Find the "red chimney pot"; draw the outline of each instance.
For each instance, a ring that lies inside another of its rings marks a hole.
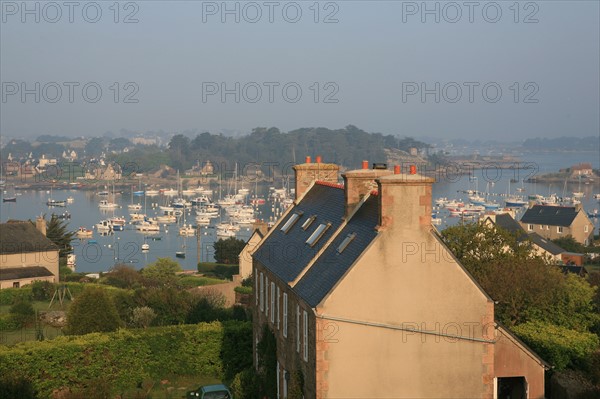
[[[367,160],[363,160],[362,163],[362,169],[369,169],[369,162]]]
[[[321,163],[322,159],[323,158],[319,155],[317,155],[316,158],[316,163]]]
[[[310,156],[306,156],[305,163],[311,163],[311,158]]]
[[[401,170],[400,165],[395,165],[394,168],[394,174],[400,174],[401,172]]]
[[[410,174],[413,175],[417,173],[417,170],[416,165],[410,165]]]

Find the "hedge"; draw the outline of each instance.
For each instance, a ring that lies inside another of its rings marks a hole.
[[[100,377],[113,388],[113,394],[120,394],[135,387],[145,380],[162,378],[166,375],[204,375],[223,380],[224,374],[224,363],[229,365],[230,373],[238,371],[236,367],[231,367],[231,359],[222,360],[222,354],[231,354],[241,334],[251,334],[251,325],[247,322],[228,322],[226,326],[216,322],[193,325],[172,326],[130,330],[122,330],[112,333],[96,333],[79,336],[63,336],[53,340],[38,342],[25,342],[12,347],[0,346],[0,375],[17,370],[18,376],[33,382],[34,389],[43,397],[49,397],[54,390],[66,388],[77,389]],[[245,355],[252,357],[251,351]]]
[[[515,333],[540,356],[558,370],[562,370],[566,368],[580,368],[589,361],[591,354],[599,348],[599,338],[594,334],[586,332],[581,332],[563,327],[540,321],[533,321],[511,327],[511,330]]]

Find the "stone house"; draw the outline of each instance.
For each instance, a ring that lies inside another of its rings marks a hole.
[[[554,206],[542,205],[534,205],[526,210],[519,222],[523,228],[528,233],[534,232],[547,239],[553,240],[571,235],[576,241],[584,245],[588,245],[593,242],[594,230],[594,225],[590,220],[580,205],[573,207]]]
[[[10,221],[0,224],[0,288],[17,288],[37,280],[55,282],[59,282],[59,248],[50,240],[46,236],[46,223],[44,219],[39,217],[34,225],[28,221]]]
[[[253,254],[253,274],[255,285],[253,304],[253,325],[255,361],[258,366],[258,344],[262,339],[265,326],[274,334],[276,341],[276,374],[278,397],[287,398],[292,376],[302,374],[304,398],[490,398],[523,393],[526,398],[544,398],[544,371],[547,366],[538,356],[494,320],[494,302],[447,249],[431,223],[431,194],[433,179],[419,175],[412,166],[409,173],[400,173],[400,167],[368,169],[368,163],[363,162],[363,169],[343,173],[344,185],[338,184],[338,165],[317,162],[295,165],[296,201],[264,237]]]

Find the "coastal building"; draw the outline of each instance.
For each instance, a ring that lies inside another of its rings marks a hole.
[[[447,249],[431,223],[433,179],[418,174],[413,166],[408,174],[376,163],[372,169],[363,161],[363,169],[343,173],[344,185],[338,184],[338,165],[312,161],[308,157],[306,163],[295,166],[296,199],[294,203],[264,237],[252,255],[255,296],[252,301],[255,366],[260,364],[260,342],[267,333],[273,334],[276,342],[276,376],[278,397],[287,398],[290,387],[301,385],[303,396],[309,398],[423,397],[434,398],[515,397],[544,398],[544,362],[505,328],[494,321],[494,302]]]
[[[19,287],[30,284],[34,281],[42,281],[59,282],[59,248],[50,240],[46,236],[46,221],[41,217],[37,217],[35,225],[28,221],[10,221],[0,224],[0,289],[5,288]]]
[[[518,242],[522,242],[526,240],[530,241],[536,254],[544,257],[553,263],[559,264],[566,263],[562,256],[567,253],[567,251],[549,240],[541,236],[535,232],[526,232],[518,221],[515,220],[511,214],[506,213],[504,214],[491,214],[485,215],[483,222],[490,226],[497,226],[515,235]]]
[[[527,233],[533,233],[534,232],[547,239],[551,240],[571,236],[578,242],[584,245],[588,245],[593,241],[594,233],[594,225],[590,220],[580,205],[573,207],[538,205],[534,205],[526,210],[519,223]]]
[[[588,177],[593,175],[593,168],[591,164],[592,163],[582,163],[575,165],[570,168],[571,176],[572,177],[584,177],[582,176]]]

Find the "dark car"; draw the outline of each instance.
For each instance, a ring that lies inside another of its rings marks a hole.
[[[224,385],[220,384],[203,386],[202,386],[196,390],[187,392],[186,398],[191,399],[234,399],[230,392],[228,388]]]

